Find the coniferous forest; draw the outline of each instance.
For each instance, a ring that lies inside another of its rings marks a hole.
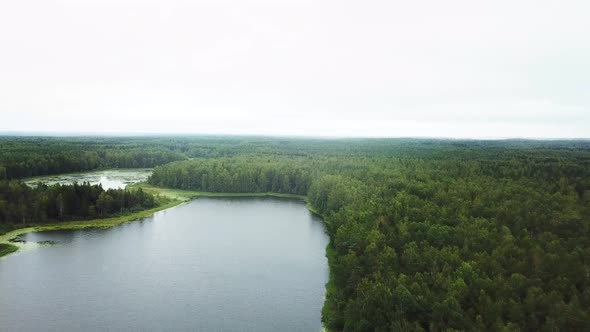
[[[538,141],[516,140],[490,141],[415,139],[337,139],[331,140],[240,137],[130,137],[126,138],[0,138],[0,202],[0,223],[42,222],[112,214],[123,210],[154,206],[154,197],[140,191],[103,191],[101,187],[86,185],[27,188],[18,179],[27,176],[112,167],[156,167],[148,183],[155,186],[209,192],[274,192],[305,196],[311,209],[321,215],[327,226],[330,243],[326,250],[330,269],[330,279],[322,315],[325,326],[332,331],[583,331],[590,325],[590,141]]]
[[[20,226],[42,224],[71,220],[79,220],[99,218],[104,218],[127,212],[155,207],[157,202],[154,196],[140,189],[132,191],[120,189],[113,189],[105,190],[99,185],[91,185],[87,183],[68,185],[55,185],[49,186],[41,184],[32,188],[19,181],[0,181],[0,230],[6,231]]]

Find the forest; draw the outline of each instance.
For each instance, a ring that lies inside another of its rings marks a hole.
[[[527,143],[435,142],[409,142],[415,149],[374,145],[374,151],[365,153],[362,144],[306,154],[248,154],[224,158],[181,161],[157,167],[149,181],[154,185],[203,191],[236,192],[248,191],[305,194],[312,208],[325,218],[331,240],[328,249],[331,277],[323,313],[324,324],[333,331],[464,330],[548,331],[565,330],[580,330],[590,325],[590,150],[588,146],[564,148],[560,146],[549,147],[537,142]]]
[[[49,186],[41,184],[32,188],[19,181],[0,181],[0,234],[20,226],[43,224],[71,220],[78,220],[109,217],[131,211],[152,208],[158,203],[153,195],[144,192],[140,189],[131,191],[120,189],[110,189],[105,191],[100,185],[91,185],[87,183],[68,185],[55,185]]]
[[[171,161],[185,159],[184,155],[171,150],[164,146],[150,147],[144,144],[139,145],[132,139],[123,142],[110,138],[62,138],[40,137],[0,137],[0,180],[16,179],[44,175],[86,171],[102,168],[147,168],[166,163]]]
[[[452,331],[456,330],[507,331],[558,331],[583,330],[590,325],[590,141],[585,141],[382,139],[306,139],[250,137],[0,138],[0,178],[15,179],[33,175],[111,167],[156,167],[149,181],[154,186],[213,192],[276,192],[306,196],[310,208],[325,220],[330,241],[327,251],[330,275],[322,317],[325,326],[331,331]],[[146,193],[102,190],[87,185],[29,188],[15,181],[0,181],[0,221],[56,220],[113,213],[154,203]]]

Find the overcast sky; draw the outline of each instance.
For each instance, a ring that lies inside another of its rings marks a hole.
[[[329,1],[313,0],[273,1],[217,0],[206,1],[86,0],[56,1],[44,0],[0,0],[0,131],[54,132],[242,134],[328,136],[539,137],[590,137],[590,1],[492,0],[439,1]]]

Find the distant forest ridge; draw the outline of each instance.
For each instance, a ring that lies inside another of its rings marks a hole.
[[[14,179],[34,176],[86,171],[101,168],[149,168],[175,161],[196,158],[209,158],[228,157],[245,154],[284,155],[310,155],[316,153],[335,155],[344,155],[352,153],[359,155],[385,155],[402,154],[419,158],[430,158],[450,153],[488,158],[493,157],[492,151],[505,155],[522,149],[541,157],[545,152],[549,158],[557,152],[590,151],[590,140],[548,140],[544,141],[515,139],[507,140],[395,139],[346,138],[337,139],[283,138],[236,136],[218,136],[108,137],[88,137],[0,136],[0,179]]]

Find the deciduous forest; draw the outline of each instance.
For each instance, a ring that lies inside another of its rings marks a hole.
[[[324,218],[330,240],[327,252],[330,269],[330,279],[322,315],[325,326],[331,331],[449,331],[454,330],[559,331],[582,330],[590,326],[590,141],[535,141],[517,140],[491,141],[412,139],[352,139],[330,140],[226,137],[165,137],[161,138],[4,138],[0,139],[0,178],[11,179],[32,175],[84,170],[103,167],[156,167],[148,183],[155,186],[213,192],[275,192],[306,196],[310,208]],[[153,198],[143,192],[107,191],[88,185],[28,188],[16,180],[0,182],[0,223],[19,223],[25,215],[40,221],[101,214],[153,204]]]

